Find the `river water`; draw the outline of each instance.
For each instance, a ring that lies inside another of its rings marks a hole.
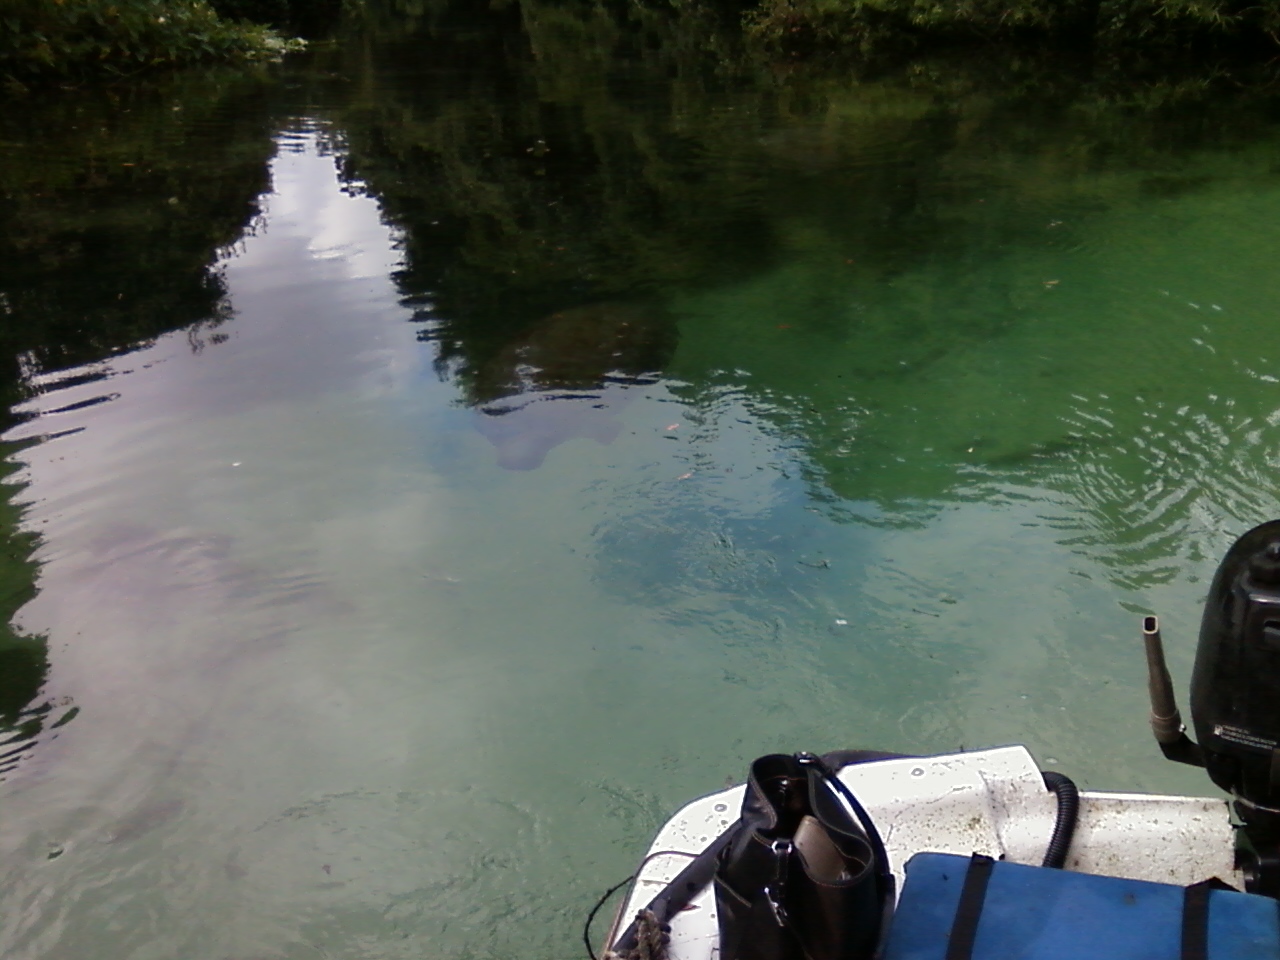
[[[363,34],[256,73],[196,73],[14,101],[0,136],[6,254],[0,272],[12,485],[4,585],[14,623],[0,647],[7,742],[0,791],[0,948],[6,960],[578,957],[584,915],[600,891],[629,872],[653,831],[683,801],[743,778],[749,759],[769,751],[860,746],[929,753],[1016,742],[1088,787],[1211,793],[1207,778],[1163,761],[1148,734],[1138,618],[1160,612],[1178,685],[1185,690],[1206,579],[1235,535],[1280,513],[1280,270],[1280,112],[1268,96],[1173,84],[1120,92],[1095,81],[921,69],[879,78],[738,62],[677,30],[527,3],[521,14]]]

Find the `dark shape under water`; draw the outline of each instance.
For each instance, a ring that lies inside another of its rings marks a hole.
[[[619,301],[599,301],[555,312],[527,327],[477,367],[471,389],[480,404],[531,392],[598,389],[607,383],[651,379],[669,360],[674,351],[676,337],[673,323],[667,311],[652,305]]]
[[[632,400],[634,388],[621,385],[612,385],[591,393],[542,395],[511,405],[495,405],[476,410],[476,429],[492,443],[498,452],[498,464],[507,470],[532,470],[541,466],[551,449],[571,439],[588,438],[607,445],[612,442],[622,429],[622,422],[613,414]]]
[[[673,322],[664,310],[639,304],[612,301],[593,303],[550,314],[509,343],[478,369],[472,391],[483,403],[476,408],[476,429],[498,449],[498,464],[510,470],[530,470],[541,466],[550,450],[568,440],[581,437],[611,444],[623,427],[614,413],[633,399],[635,387],[653,382],[674,351],[676,337]]]
[[[177,797],[149,802],[140,806],[118,821],[110,831],[102,839],[107,843],[122,843],[131,842],[177,819],[185,807],[185,802]]]

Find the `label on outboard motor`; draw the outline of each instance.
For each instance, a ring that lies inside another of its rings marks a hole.
[[[1213,731],[1215,736],[1238,745],[1269,753],[1277,747],[1277,741],[1267,739],[1238,727],[1222,724],[1215,724]]]

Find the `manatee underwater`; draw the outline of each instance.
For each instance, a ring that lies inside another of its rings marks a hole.
[[[666,311],[652,305],[608,301],[592,303],[553,313],[530,326],[479,368],[473,389],[480,402],[474,406],[475,427],[497,450],[499,465],[510,470],[531,470],[541,466],[550,450],[571,439],[586,438],[608,445],[619,435],[623,424],[614,414],[633,400],[637,387],[652,384],[675,350],[675,326]]]

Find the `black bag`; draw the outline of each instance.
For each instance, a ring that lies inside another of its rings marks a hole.
[[[808,754],[766,756],[753,762],[740,818],[698,855],[641,911],[648,926],[661,930],[705,888],[715,882],[722,960],[860,960],[871,955],[894,901],[893,879],[879,834],[857,800],[832,772],[848,765],[899,758],[900,754],[846,749],[818,757]],[[614,957],[629,958],[641,954],[639,920],[631,921],[609,948]],[[593,956],[588,922],[584,935],[588,953]]]
[[[893,905],[893,880],[880,836],[861,806],[820,757],[805,754],[764,756],[752,764],[738,832],[719,853],[714,880],[719,923],[721,960],[863,960],[873,955],[887,913]]]

